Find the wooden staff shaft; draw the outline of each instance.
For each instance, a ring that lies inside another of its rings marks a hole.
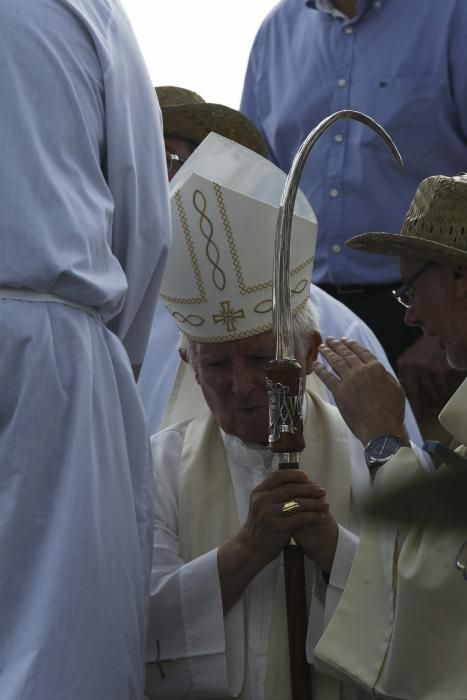
[[[304,557],[301,547],[294,543],[291,543],[285,547],[283,552],[288,632],[290,669],[292,694],[292,700],[311,700],[311,670],[306,657],[306,645],[308,614],[306,596],[306,587]],[[279,469],[298,467],[298,463],[292,464],[279,464]]]
[[[301,410],[302,392],[301,366],[294,360],[273,360],[267,369],[267,378],[270,412],[270,447],[273,452],[279,453],[279,469],[299,468],[299,453],[304,449],[303,428]],[[306,658],[306,644],[308,613],[307,609],[304,558],[303,550],[292,541],[284,550],[284,566],[288,633],[292,700],[311,700],[311,678],[310,667]]]

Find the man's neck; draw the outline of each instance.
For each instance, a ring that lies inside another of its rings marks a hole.
[[[349,18],[351,19],[356,16],[357,10],[358,0],[333,0],[333,3],[338,10],[339,10]]]

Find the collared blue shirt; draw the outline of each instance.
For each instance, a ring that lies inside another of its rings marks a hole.
[[[451,175],[467,169],[467,0],[372,0],[359,0],[356,16],[351,20],[336,17],[303,0],[282,0],[265,19],[256,37],[249,60],[240,109],[257,124],[267,139],[273,161],[287,172],[302,141],[321,120],[334,111],[350,108],[365,112],[385,127],[396,143],[405,161],[405,169],[401,170],[379,137],[367,127],[350,120],[340,120],[322,136],[309,157],[300,184],[316,212],[319,226],[313,281],[319,283],[348,284],[380,284],[393,282],[399,278],[398,258],[366,255],[346,249],[343,244],[350,236],[368,231],[398,232],[417,186],[422,179],[433,174]]]

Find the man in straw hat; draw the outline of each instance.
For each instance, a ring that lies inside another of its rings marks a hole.
[[[311,663],[313,650],[342,593],[358,541],[359,505],[367,490],[368,479],[361,449],[353,454],[346,427],[335,409],[315,393],[311,368],[320,340],[315,312],[309,298],[309,283],[317,225],[312,209],[300,191],[297,198],[292,235],[291,266],[292,308],[296,355],[311,385],[303,405],[305,445],[301,470],[276,471],[267,445],[269,424],[264,369],[273,355],[272,320],[272,268],[275,222],[285,176],[276,166],[248,149],[211,133],[170,183],[174,242],[160,294],[182,333],[181,354],[187,364],[179,370],[170,402],[208,406],[196,419],[175,423],[152,438],[155,478],[155,523],[146,693],[152,698],[238,697],[253,700],[288,700],[290,693],[285,605],[280,553],[292,534],[305,552],[310,600],[307,653]],[[331,679],[314,675],[315,698],[357,698]],[[294,513],[285,518],[284,503],[296,500]]]
[[[260,155],[267,156],[267,145],[261,133],[249,118],[238,111],[218,104],[206,103],[200,95],[185,88],[173,86],[155,87],[163,116],[164,134],[169,181],[173,178],[186,161],[210,132],[218,133],[254,151]],[[138,385],[144,404],[151,434],[155,433],[161,425],[166,426],[171,422],[194,415],[188,412],[188,405],[184,405],[182,414],[175,414],[167,411],[167,400],[173,385],[179,363],[179,356],[176,350],[178,339],[178,328],[163,303],[158,303],[150,337]],[[388,370],[392,371],[383,348],[372,331],[356,314],[317,286],[312,283],[310,295],[317,309],[322,331],[328,335],[352,337],[371,350]],[[406,426],[411,439],[418,444],[422,441],[411,407],[406,403]],[[190,410],[197,410],[196,405],[190,405]],[[328,393],[328,398],[333,402],[332,394]]]
[[[463,557],[466,532],[455,510],[446,516],[446,504],[434,497],[430,503],[414,501],[414,526],[366,524],[348,585],[331,623],[318,649],[321,668],[351,679],[382,697],[424,700],[456,700],[467,697],[467,666],[464,661],[467,644],[467,587],[465,577],[465,561],[456,567],[456,556]],[[451,367],[467,370],[467,175],[453,177],[433,176],[421,181],[399,234],[369,233],[354,237],[348,244],[355,250],[399,257],[403,285],[394,292],[395,299],[406,307],[405,323],[420,327],[424,333],[438,339]],[[367,459],[373,470],[384,464],[376,474],[375,493],[381,497],[404,484],[411,486],[434,478],[420,454],[404,445],[401,417],[403,401],[402,394],[371,355],[358,344],[347,341],[329,340],[321,352],[336,372],[337,378],[318,363],[314,365],[316,372],[332,391],[349,426],[366,446]],[[440,414],[440,421],[461,444],[457,450],[462,457],[467,453],[467,381],[463,382]],[[442,530],[430,524],[430,520],[452,524]]]
[[[196,92],[178,86],[158,86],[155,91],[163,114],[164,134],[168,151],[173,145],[176,152],[182,140],[186,149],[186,156],[180,156],[181,160],[189,155],[211,131],[219,134],[241,144],[266,157],[268,156],[267,145],[261,133],[251,120],[240,112],[227,106],[215,103],[208,103]],[[177,158],[172,167],[175,172],[180,166],[180,162]]]

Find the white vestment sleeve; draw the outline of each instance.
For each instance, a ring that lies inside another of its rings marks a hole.
[[[359,537],[349,530],[339,525],[339,532],[337,546],[328,586],[327,585],[324,614],[324,628],[328,624],[337,606],[343,591],[352,566],[353,561],[359,542]]]
[[[357,439],[351,439],[349,443],[351,470],[350,476],[351,488],[349,523],[349,528],[344,527],[338,523],[338,539],[332,569],[327,584],[320,568],[316,568],[313,597],[310,612],[306,647],[308,660],[312,663],[314,649],[328,624],[338,604],[346,584],[358,546],[362,519],[362,509],[370,491],[370,480],[364,457],[363,447]]]
[[[243,617],[241,604],[234,606],[224,621],[217,562],[217,548],[186,564],[179,555],[178,530],[178,491],[180,458],[183,441],[183,425],[152,436],[155,482],[154,507],[154,536],[148,640],[146,653],[147,667],[146,692],[149,698],[216,697],[240,692],[243,675]],[[229,647],[229,660],[226,652]]]
[[[433,473],[435,470],[435,466],[429,453],[425,451],[411,441],[411,447],[414,452],[417,459],[423,468],[427,473]]]
[[[339,525],[338,540],[332,570],[327,584],[320,569],[316,567],[314,587],[314,594],[311,602],[307,638],[307,659],[312,662],[314,649],[323,633],[333,614],[338,604],[346,583],[359,542],[359,536]]]
[[[144,67],[129,24],[115,23],[111,24],[112,40],[107,57],[108,66],[104,66],[104,75],[106,107],[106,179],[115,203],[112,214],[112,239],[109,243],[125,274],[129,285],[122,309],[108,324],[121,340],[134,366],[142,363],[155,310],[157,296],[168,253],[171,234],[167,175],[161,113],[150,78]],[[134,47],[135,56],[130,57],[119,50],[123,42]],[[123,93],[126,97],[125,104],[120,100]],[[143,139],[134,136],[145,134]]]

